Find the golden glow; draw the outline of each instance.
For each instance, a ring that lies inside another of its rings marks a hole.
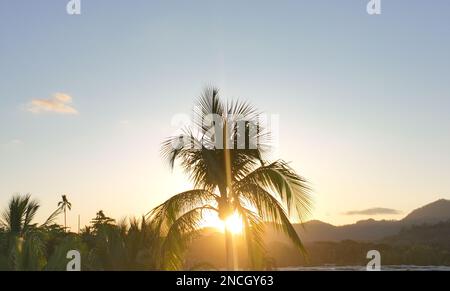
[[[235,212],[225,220],[225,222],[219,219],[217,215],[208,215],[205,219],[204,227],[212,227],[222,232],[225,232],[225,226],[234,234],[242,234],[244,228],[242,219],[237,212]]]
[[[231,215],[225,220],[225,224],[226,228],[232,232],[234,234],[241,234],[244,228],[242,219],[238,213],[236,212]]]

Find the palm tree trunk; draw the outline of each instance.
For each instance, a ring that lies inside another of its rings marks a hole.
[[[64,231],[67,232],[66,219],[66,210],[64,207]]]
[[[235,271],[237,268],[235,260],[234,247],[233,240],[233,236],[230,230],[225,225],[225,238],[226,252],[227,266],[227,270],[231,270]]]
[[[226,188],[220,192],[224,198],[225,197],[227,205],[226,207],[227,211],[227,215],[230,215],[229,210],[232,208],[228,199],[231,194],[232,184],[231,178],[232,174],[231,171],[230,148],[228,136],[228,125],[225,119],[223,126],[223,136],[224,158],[225,162],[226,184]],[[237,263],[235,251],[235,246],[233,240],[233,234],[228,228],[224,219],[225,229],[225,241],[226,247],[227,265],[227,269],[233,271],[237,270]],[[228,194],[227,188],[230,192]]]

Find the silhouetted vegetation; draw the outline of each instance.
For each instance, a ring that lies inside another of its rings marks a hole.
[[[316,242],[307,244],[308,260],[295,254],[290,246],[285,243],[277,242],[272,243],[270,247],[270,255],[276,259],[276,265],[281,266],[312,265],[364,265],[368,262],[366,255],[369,250],[376,250],[380,251],[382,260],[382,265],[450,265],[450,221],[433,224],[429,224],[413,225],[405,227],[396,235],[387,237],[381,240],[373,242],[360,242],[349,240],[345,240],[338,242]]]
[[[399,245],[386,243],[360,242],[347,240],[339,242],[317,242],[306,245],[308,253],[308,260],[295,254],[292,248],[283,243],[277,244],[275,243],[271,244],[271,254],[275,259],[276,267],[300,266],[343,265],[341,266],[354,265],[365,266],[369,260],[365,257],[369,250],[378,250],[381,255],[381,261],[382,265],[416,265],[421,266],[436,265],[450,265],[450,251],[449,247],[439,246],[428,244],[419,244],[415,243]]]
[[[16,194],[11,200],[7,208],[2,215],[0,231],[0,270],[65,270],[68,261],[66,257],[68,250],[78,250],[81,254],[82,270],[155,270],[160,269],[161,263],[159,250],[162,240],[152,226],[143,217],[139,220],[134,218],[129,220],[116,223],[114,219],[108,217],[100,210],[92,220],[90,226],[86,226],[79,234],[66,232],[66,227],[53,223],[57,215],[63,211],[64,203],[60,203],[58,208],[44,224],[40,225],[33,222],[35,216],[40,207],[39,203],[32,199],[30,195],[21,196]]]
[[[12,197],[1,217],[0,232],[0,270],[65,270],[68,261],[66,257],[68,250],[78,250],[81,254],[81,270],[158,270],[167,268],[164,259],[164,240],[152,222],[145,218],[116,221],[100,210],[87,226],[82,229],[79,234],[66,231],[66,227],[54,223],[55,218],[63,212],[58,208],[41,226],[33,221],[40,205],[28,195],[21,196],[17,195]],[[293,266],[354,265],[364,265],[368,262],[366,255],[368,251],[374,249],[380,251],[383,265],[450,265],[450,221],[432,224],[413,225],[402,229],[397,235],[387,237],[377,242],[360,242],[349,240],[337,242],[316,242],[306,244],[307,257],[302,256],[293,246],[284,241],[277,241],[275,237],[268,243],[263,257],[266,269]],[[189,247],[183,250],[182,269],[220,269],[228,267],[226,263],[224,234],[213,230],[204,230]],[[254,269],[246,249],[247,245],[241,235],[236,237],[236,251],[238,255],[240,269]]]

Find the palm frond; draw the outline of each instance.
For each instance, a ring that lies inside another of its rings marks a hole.
[[[164,269],[173,270],[181,269],[183,265],[183,255],[186,250],[188,245],[198,233],[202,226],[201,222],[203,221],[205,211],[218,213],[218,210],[210,205],[206,205],[194,208],[180,216],[170,227],[163,243],[163,251],[164,255],[163,266]]]
[[[300,238],[291,223],[285,210],[278,200],[263,188],[256,184],[246,184],[236,189],[237,193],[240,197],[243,204],[249,203],[251,207],[253,207],[261,219],[265,222],[271,223],[277,231],[284,233],[302,253],[306,253]]]
[[[236,183],[237,188],[247,185],[256,184],[267,190],[275,192],[286,206],[289,215],[295,215],[302,221],[310,213],[312,205],[310,194],[311,189],[304,178],[296,174],[294,170],[290,168],[286,162],[280,160],[258,168]]]
[[[40,206],[36,200],[31,199],[31,194],[20,196],[22,195],[14,195],[11,199],[6,210],[2,213],[2,217],[0,222],[10,233],[23,235],[21,234],[25,233],[29,229],[35,226],[35,225],[31,223],[35,216]]]
[[[242,219],[244,225],[245,241],[246,239],[247,249],[248,254],[253,269],[257,269],[263,267],[262,264],[266,252],[263,235],[265,230],[263,222],[258,215],[258,214],[240,205],[236,208]]]
[[[178,194],[172,197],[165,202],[155,208],[146,215],[151,220],[153,225],[164,235],[168,232],[172,224],[183,214],[199,206],[215,202],[218,196],[206,190],[198,189],[194,190],[186,191]]]
[[[234,116],[240,119],[252,120],[256,119],[259,113],[254,106],[249,103],[245,101],[237,100],[231,100],[233,101],[227,103],[227,112],[228,116]]]
[[[223,116],[225,108],[219,96],[219,89],[212,87],[207,87],[202,94],[198,100],[196,105],[194,108],[194,122],[197,128],[203,133],[204,133],[210,129],[204,124],[204,117],[214,115],[219,116]]]
[[[179,134],[168,138],[162,143],[160,152],[162,157],[168,162],[171,168],[173,168],[176,160],[178,158],[182,159],[189,156],[196,150],[201,149],[205,141],[201,140],[190,128],[186,127],[181,129]]]
[[[61,214],[63,210],[63,206],[59,207],[46,219],[46,221],[40,226],[47,226],[51,224],[55,221],[58,216],[59,215]]]

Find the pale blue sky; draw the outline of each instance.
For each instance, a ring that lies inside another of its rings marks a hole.
[[[439,198],[450,198],[450,2],[445,0],[428,1],[382,0],[382,16],[370,16],[365,12],[366,0],[219,1],[213,0],[165,1],[82,0],[82,16],[68,16],[65,11],[66,0],[35,1],[0,0],[0,206],[4,207],[11,194],[30,192],[43,202],[41,218],[49,214],[62,193],[67,193],[74,204],[70,217],[73,226],[79,213],[85,225],[99,208],[117,218],[126,215],[140,215],[171,195],[189,187],[179,172],[171,173],[159,157],[159,143],[176,129],[169,123],[175,113],[188,113],[195,99],[205,85],[213,84],[221,88],[224,97],[239,97],[250,101],[268,114],[279,114],[281,124],[280,155],[311,181],[315,189],[316,210],[313,217],[337,224],[347,223],[364,217],[346,216],[342,212],[373,207],[389,207],[405,212]],[[73,115],[31,113],[25,109],[33,99],[47,99],[58,92],[70,95],[79,114]],[[376,218],[402,218],[401,214]]]

